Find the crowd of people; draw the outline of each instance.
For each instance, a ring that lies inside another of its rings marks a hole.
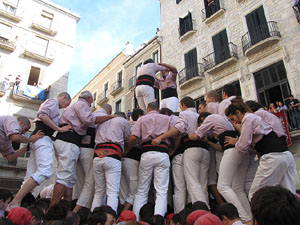
[[[245,101],[235,95],[235,88],[231,85],[224,85],[221,103],[217,91],[210,91],[205,95],[206,103],[201,104],[197,113],[194,100],[187,95],[178,101],[176,81],[177,69],[169,64],[157,64],[148,59],[139,70],[135,93],[140,107],[131,113],[131,121],[127,121],[125,113],[119,112],[112,115],[112,105],[104,104],[98,111],[92,112],[93,95],[88,91],[81,92],[77,101],[70,105],[71,101],[70,95],[64,91],[55,98],[46,100],[39,108],[35,121],[35,128],[29,139],[22,135],[30,129],[30,122],[26,117],[0,116],[0,148],[2,155],[11,161],[22,155],[29,147],[30,155],[23,184],[15,196],[0,197],[1,210],[9,212],[7,217],[15,224],[33,224],[36,217],[40,224],[42,219],[46,224],[94,224],[111,225],[117,222],[124,224],[177,224],[181,225],[244,224],[286,224],[297,224],[300,220],[300,203],[296,196],[295,173],[295,165],[293,157],[287,146],[287,136],[279,118],[267,111],[256,101]],[[33,189],[51,177],[54,152],[58,163],[55,184],[41,193],[40,197],[47,196],[48,200],[42,199],[32,201],[33,208],[41,201],[43,217],[38,217],[34,209],[24,207],[24,201]],[[154,85],[162,90],[162,99],[160,107],[154,100]],[[27,147],[14,151],[10,142],[30,143]],[[15,222],[16,215],[21,215],[22,223]],[[214,199],[218,206],[216,210],[209,198]],[[58,109],[66,108],[60,117]],[[180,113],[176,113],[179,103]],[[160,77],[156,76],[157,72],[161,73]]]

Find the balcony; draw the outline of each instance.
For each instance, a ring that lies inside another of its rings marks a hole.
[[[231,65],[237,61],[238,57],[237,50],[237,46],[230,42],[228,45],[219,52],[214,52],[210,54],[203,58],[204,68],[205,71],[210,74],[213,74]]]
[[[135,74],[134,76],[129,79],[128,84],[128,90],[130,90],[135,87],[137,78]]]
[[[45,63],[50,64],[54,61],[54,49],[50,49],[48,46],[44,47],[46,46],[37,45],[39,44],[32,42],[28,42],[23,54],[24,56],[37,60]]]
[[[112,84],[111,89],[112,89],[110,94],[113,96],[115,96],[119,93],[124,89],[122,85],[122,80],[120,81],[118,81]]]
[[[201,10],[202,14],[202,21],[206,23],[207,24],[211,22],[225,13],[225,9],[221,8],[220,5],[219,0],[218,2],[217,0],[215,5],[211,5],[206,8],[205,8]]]
[[[49,95],[49,91],[47,92],[43,89],[36,86],[31,85],[27,85],[24,87],[23,88],[21,84],[18,88],[16,85],[14,85],[11,97],[15,100],[21,101],[24,102],[39,104],[43,103],[48,97]]]
[[[199,63],[195,66],[191,68],[185,68],[181,70],[178,74],[178,77],[180,88],[183,88],[181,89],[188,87],[194,83],[195,81],[204,79],[204,69],[203,64]]]
[[[106,102],[108,101],[108,94],[107,93],[109,92],[105,91],[103,92],[97,96],[98,102],[96,103],[100,106]]]
[[[5,17],[16,22],[20,22],[22,19],[22,18],[24,11],[23,9],[15,5],[5,1],[1,1],[3,2],[0,2],[0,15]]]
[[[178,30],[179,32],[179,37],[181,38],[179,38],[181,42],[187,39],[193,35],[195,32],[196,34],[196,30],[193,29],[194,25],[194,21],[191,19],[189,20],[185,20],[180,26]]]
[[[255,53],[260,51],[269,46],[279,41],[281,36],[280,31],[279,31],[277,26],[277,22],[271,21],[270,21],[263,25],[257,27],[250,32],[248,32],[242,36],[242,43],[243,51],[246,56],[248,56]]]
[[[58,24],[52,21],[53,22],[49,25],[47,25],[41,20],[40,15],[39,17],[35,17],[31,25],[32,28],[36,30],[40,31],[51,36],[55,36],[57,33],[58,28]]]

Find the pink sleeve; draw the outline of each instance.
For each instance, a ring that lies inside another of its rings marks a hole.
[[[10,135],[15,134],[20,134],[19,125],[19,124],[16,118],[11,118],[10,120],[10,117],[7,121],[7,122],[4,127],[6,136],[9,138]]]
[[[81,122],[88,126],[93,125],[95,124],[96,116],[94,116],[92,112],[88,106],[88,105],[83,102],[78,102],[78,104],[75,110]]]
[[[253,118],[247,118],[247,119],[243,124],[241,129],[241,133],[239,138],[236,144],[235,145],[236,150],[241,151],[239,152],[244,152],[248,151],[249,148],[252,143],[253,140],[254,122]]]
[[[175,126],[179,131],[181,134],[185,134],[187,130],[188,124],[187,120],[184,117],[184,115],[183,117],[181,112],[179,116],[179,117],[175,125]]]
[[[214,122],[212,118],[214,118],[209,116],[204,120],[204,121],[202,125],[199,127],[198,128],[195,133],[201,138],[202,138],[207,135],[205,134],[210,131],[211,131],[214,126]]]
[[[51,118],[51,115],[54,115],[56,110],[57,110],[57,106],[56,101],[55,99],[49,99],[45,101],[38,111],[37,115],[38,119],[40,115],[46,115]]]
[[[135,136],[139,138],[141,138],[141,119],[142,118],[138,119],[135,125],[134,124],[133,130],[131,134],[131,135]]]

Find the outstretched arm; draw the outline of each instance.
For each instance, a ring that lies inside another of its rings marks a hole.
[[[171,65],[164,63],[159,63],[159,65],[163,66],[170,70],[171,71],[175,74],[177,73],[177,68]]]

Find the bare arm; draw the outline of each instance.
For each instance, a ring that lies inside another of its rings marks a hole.
[[[133,146],[135,145],[138,138],[139,137],[137,137],[133,135],[131,135],[128,140],[128,144],[127,148],[124,152],[123,154],[124,156],[129,153]]]
[[[170,70],[171,71],[176,74],[177,72],[177,68],[171,65],[164,63],[159,63],[159,65],[163,66]]]
[[[8,161],[9,162],[11,162],[15,160],[19,157],[24,155],[27,150],[27,146],[26,146],[22,148],[20,149],[19,149],[13,153],[8,155],[5,157]]]
[[[217,150],[221,152],[224,152],[220,144],[217,144],[210,141],[206,142],[208,143],[208,145]]]
[[[54,130],[60,132],[66,132],[72,129],[72,127],[73,126],[69,125],[63,127],[59,127],[49,118],[50,117],[44,114],[41,114],[39,117],[40,120],[45,124]]]
[[[18,134],[14,134],[10,135],[10,140],[14,142],[21,143],[33,143],[45,135],[44,134],[43,132],[39,130],[36,134],[33,135],[29,138],[26,137],[22,135]]]

